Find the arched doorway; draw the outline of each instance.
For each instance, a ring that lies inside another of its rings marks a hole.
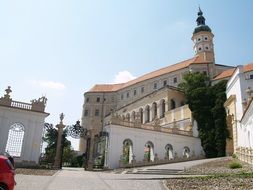
[[[126,164],[131,163],[133,158],[133,144],[131,140],[129,139],[125,139],[123,142],[123,162]]]
[[[173,159],[173,148],[171,144],[167,144],[165,147],[166,153],[165,157],[170,160]]]
[[[145,145],[144,150],[144,156],[145,160],[147,160],[149,162],[153,162],[154,160],[154,146],[152,142],[148,141]]]
[[[190,151],[189,147],[185,146],[183,149],[183,157],[185,158],[189,158],[190,156]]]

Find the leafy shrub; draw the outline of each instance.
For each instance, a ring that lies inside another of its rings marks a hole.
[[[232,155],[232,158],[236,159],[237,157],[237,156],[234,152]]]
[[[229,164],[229,168],[232,169],[242,168],[242,165],[238,162],[233,162]]]

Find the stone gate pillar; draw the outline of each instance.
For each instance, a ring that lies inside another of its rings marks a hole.
[[[58,130],[57,144],[56,149],[56,154],[55,158],[54,167],[56,169],[60,169],[61,167],[61,154],[62,142],[61,144],[62,140],[63,130],[65,126],[63,123],[64,115],[62,112],[60,115],[60,122],[57,126],[56,124],[56,127]]]

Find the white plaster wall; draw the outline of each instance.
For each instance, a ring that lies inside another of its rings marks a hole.
[[[9,130],[11,125],[15,123],[19,123],[23,124],[25,128],[25,132],[23,142],[21,154],[20,158],[15,159],[18,161],[33,161],[37,163],[40,155],[40,148],[42,137],[44,122],[44,120],[47,115],[46,113],[42,113],[23,110],[12,108],[11,108],[0,106],[0,153],[4,153],[5,151],[8,135]]]
[[[133,153],[136,157],[135,156],[136,161],[142,161],[144,157],[144,147],[147,142],[150,141],[154,144],[154,154],[157,154],[159,159],[164,159],[166,151],[165,146],[170,143],[173,147],[174,155],[176,151],[178,157],[183,157],[183,149],[186,145],[191,149],[190,155],[194,151],[196,155],[200,155],[202,150],[200,139],[195,137],[191,137],[171,134],[133,128],[124,127],[115,125],[105,126],[105,130],[109,133],[108,156],[108,166],[110,169],[119,167],[119,161],[122,154],[123,141],[126,139],[130,139],[133,143]]]
[[[244,112],[242,103],[245,98],[247,100],[246,88],[251,87],[252,90],[253,88],[253,80],[251,79],[247,79],[247,73],[245,73],[243,72],[243,68],[242,66],[238,66],[233,75],[230,79],[227,84],[227,91],[226,89],[227,98],[228,98],[232,95],[236,95],[236,103],[235,118],[237,125],[237,145],[240,146],[246,146],[247,143],[245,141],[248,135],[247,132],[247,130],[240,122],[242,118]]]
[[[253,148],[253,102],[251,102],[251,104],[248,109],[243,118],[241,122],[241,126],[240,137],[242,139],[241,144],[240,146],[245,147]]]

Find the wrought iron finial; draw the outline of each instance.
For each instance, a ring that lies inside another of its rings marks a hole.
[[[67,126],[68,136],[71,136],[72,138],[79,139],[80,137],[84,137],[87,133],[87,129],[85,129],[80,125],[80,121],[79,120],[75,122],[77,123],[74,125]]]

